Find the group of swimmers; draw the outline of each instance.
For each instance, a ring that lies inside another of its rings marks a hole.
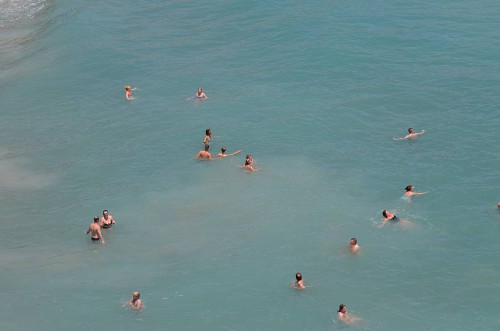
[[[362,321],[362,319],[349,313],[346,304],[340,304],[337,313],[338,320],[345,324],[354,324]],[[383,227],[386,223],[390,222],[404,224],[410,224],[410,222],[399,218],[393,213],[388,210],[383,210],[382,212],[383,220],[379,227]],[[301,273],[296,273],[295,278],[290,287],[301,290],[305,289],[306,287]],[[354,237],[349,240],[348,247],[351,254],[356,254],[361,251],[361,246],[359,246],[357,238]],[[404,193],[404,197],[409,198],[413,196],[425,194],[429,192],[416,192],[413,185],[406,185]],[[395,140],[414,139],[418,136],[424,134],[425,130],[418,132],[414,132],[413,128],[409,128],[408,133],[405,137],[397,138],[392,138]],[[500,208],[500,201],[497,206]]]
[[[206,129],[204,140],[203,138],[204,149],[199,151],[193,159],[210,160],[214,160],[232,156],[236,155],[242,152],[242,150],[238,150],[232,153],[226,153],[226,147],[224,146],[221,147],[221,152],[217,154],[214,159],[209,151],[210,146],[210,142],[213,140],[212,135],[211,129]],[[253,172],[260,170],[254,167],[254,160],[251,154],[246,155],[245,164],[239,167],[249,171]]]
[[[222,145],[221,150],[214,159],[209,150],[212,139],[213,141],[211,129],[206,129],[203,141],[204,149],[198,152],[194,159],[209,160],[215,160],[240,154],[243,150],[238,150],[232,153],[226,153],[226,147]],[[104,244],[105,242],[101,232],[101,228],[111,227],[115,223],[111,215],[108,214],[106,209],[103,213],[100,224],[98,224],[99,218],[95,217],[87,232],[92,232],[92,241],[100,241]],[[349,325],[361,321],[361,319],[348,313],[346,304],[340,304],[337,312],[339,321]],[[399,219],[396,215],[388,210],[382,210],[383,220],[379,227],[383,227],[387,222],[399,223],[408,223],[408,221]],[[142,306],[139,292],[134,292],[132,297],[124,306],[129,306],[135,310],[140,310]],[[301,290],[305,289],[306,287],[301,273],[296,273],[295,278],[290,287]],[[412,140],[425,133],[425,129],[420,132],[415,132],[413,128],[408,128],[408,134],[400,138],[392,138],[395,140],[404,140],[408,139]],[[244,164],[241,168],[251,171],[258,171],[254,166],[254,161],[252,155],[247,155]],[[348,245],[349,251],[353,254],[358,253],[361,248],[358,244],[357,238],[350,238]],[[408,198],[417,195],[425,194],[428,192],[417,192],[413,191],[414,185],[407,185],[405,189],[404,196]],[[195,95],[196,99],[203,100],[208,98],[200,86]],[[132,101],[132,90],[136,90],[130,86],[125,86],[125,98]],[[500,208],[500,201],[497,206]]]

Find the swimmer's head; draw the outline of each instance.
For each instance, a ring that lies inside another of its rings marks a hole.
[[[212,132],[211,134],[211,129],[206,129],[206,135],[211,136]]]
[[[388,217],[388,210],[384,210],[382,213],[382,214],[384,217]]]
[[[413,188],[413,185],[408,185],[405,189],[406,192],[410,192]]]
[[[103,212],[103,216],[107,216],[108,214],[108,210],[103,210],[102,214]]]
[[[339,307],[338,312],[344,313],[348,310],[347,309],[345,304],[340,304]]]
[[[413,128],[409,128],[408,131],[408,133],[411,133],[409,134],[413,133]]]
[[[249,159],[246,159],[245,164],[245,166],[251,165],[251,163]]]
[[[247,156],[246,154],[246,160],[251,160],[252,159],[252,155],[248,154]]]
[[[131,89],[131,86],[125,86],[125,90],[128,91],[132,90]]]
[[[204,150],[207,151],[209,150],[209,145],[207,144],[205,144],[205,146]]]
[[[226,147],[224,146],[221,147],[221,152],[224,154],[226,151]]]
[[[98,216],[94,216],[94,222],[98,222],[99,221],[99,217]]]
[[[136,291],[137,292],[133,292],[133,298],[136,300],[140,298],[140,293]]]
[[[349,245],[353,246],[357,245],[357,239],[355,238],[351,238],[349,244]]]
[[[198,89],[198,93],[202,93],[202,89],[200,86]]]
[[[301,281],[302,280],[302,276],[301,273],[296,273],[296,279],[297,281]]]

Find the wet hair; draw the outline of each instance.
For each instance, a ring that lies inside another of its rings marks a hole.
[[[338,312],[340,312],[347,306],[344,304],[340,304],[339,307]]]
[[[103,210],[103,214],[106,212],[108,212],[108,210]]]
[[[211,136],[211,129],[206,129],[206,135]]]
[[[407,185],[405,189],[406,191],[407,192],[408,192],[412,190],[413,186],[414,185],[408,185],[408,187]]]
[[[352,241],[355,243],[353,244],[357,244],[357,239],[355,238],[351,238],[351,242]]]
[[[98,222],[99,221],[99,217],[98,216],[94,216],[94,222]]]
[[[249,153],[247,156],[246,154],[246,159],[251,159],[252,157]]]
[[[209,145],[207,144],[205,144],[205,151],[208,151],[209,149]]]
[[[221,147],[221,152],[224,153],[226,152],[226,147],[224,146]]]
[[[382,215],[385,217],[389,217],[387,215],[388,211],[386,210],[385,209],[382,213]]]
[[[245,166],[250,165],[250,161],[247,159],[245,162]]]
[[[301,273],[296,273],[296,279],[297,281],[301,281],[302,280],[302,276]]]
[[[414,128],[409,128],[408,131],[408,133],[412,133],[413,129]]]

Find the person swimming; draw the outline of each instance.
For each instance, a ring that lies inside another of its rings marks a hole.
[[[353,237],[353,238],[350,239],[349,244],[349,248],[352,254],[356,254],[362,248],[358,245],[357,240],[357,239]]]
[[[304,281],[303,281],[301,273],[296,273],[296,280],[293,282],[292,283],[290,287],[297,289],[305,289]]]
[[[132,91],[138,89],[136,88],[132,88],[132,87],[128,85],[126,86],[125,87],[125,96],[126,100],[133,100],[134,98],[132,96]]]
[[[345,304],[340,304],[339,307],[338,312],[338,320],[346,324],[352,324],[361,321],[361,319],[360,318],[355,316],[351,316],[348,312],[347,308]]]
[[[240,153],[241,153],[242,150],[239,150],[235,152],[228,154],[226,154],[226,148],[227,147],[223,146],[221,148],[221,153],[218,153],[217,156],[218,158],[222,158],[236,155]]]
[[[416,195],[422,195],[428,193],[426,192],[414,192],[413,190],[414,186],[412,185],[407,185],[405,189],[404,196],[409,197]]]
[[[203,91],[201,87],[199,87],[197,93],[195,95],[196,98],[201,99],[206,99],[208,98],[204,92]]]
[[[415,139],[416,137],[425,133],[425,130],[423,130],[420,132],[414,132],[413,128],[409,128],[408,130],[408,134],[404,137],[398,138],[392,138],[395,140]]]
[[[252,166],[253,160],[254,159],[248,160],[250,159],[246,159],[245,164],[242,166],[239,167],[253,172],[260,170],[258,169],[257,169]]]

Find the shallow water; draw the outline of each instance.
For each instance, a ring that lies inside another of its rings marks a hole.
[[[1,292],[0,314],[4,330],[172,329],[183,330],[333,330],[344,327],[336,321],[336,310],[341,302],[364,321],[352,330],[493,330],[499,327],[499,247],[500,214],[497,209],[500,162],[497,141],[500,72],[498,40],[500,5],[494,1],[424,2],[257,2],[113,1],[78,4],[59,1],[0,1],[0,94],[2,119],[0,132]],[[118,223],[110,230],[103,230],[107,245],[93,244],[84,234],[93,216],[107,208]],[[213,133],[212,154],[225,144],[229,152],[242,149],[242,155],[212,162],[193,161],[208,127]],[[413,223],[410,227],[390,226],[378,228],[384,208]],[[120,307],[138,289],[146,306],[140,315]],[[427,132],[415,141],[393,141],[410,127]],[[400,197],[408,183],[429,194],[406,201]],[[296,292],[288,287],[297,271],[303,274],[308,289]],[[238,168],[251,153],[261,171],[248,174]],[[363,253],[353,257],[343,251],[350,238],[357,237]],[[124,84],[139,87],[130,103],[123,100]],[[192,98],[199,85],[210,98],[200,103]]]

